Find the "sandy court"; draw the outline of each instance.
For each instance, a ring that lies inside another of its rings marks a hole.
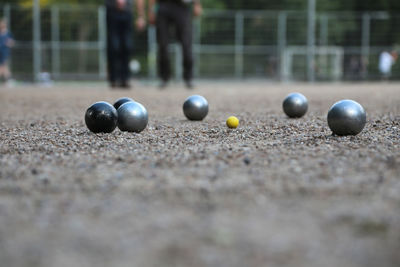
[[[258,81],[240,82],[218,82],[200,82],[197,91],[187,91],[179,84],[162,91],[151,85],[137,83],[131,91],[110,91],[101,83],[64,84],[49,88],[30,87],[0,88],[0,262],[7,266],[29,267],[38,266],[138,266],[143,267],[196,266],[294,266],[298,267],[331,266],[400,266],[400,84],[366,83],[356,84],[276,84]],[[131,97],[143,104],[149,112],[149,126],[140,134],[123,133],[117,130],[110,134],[92,134],[86,128],[83,120],[85,111],[90,104],[100,100],[112,102],[123,96]],[[367,126],[357,137],[333,137],[326,123],[326,113],[334,102],[347,98],[359,101],[367,111]],[[182,109],[183,99],[192,94],[202,94],[210,103],[210,113],[203,122],[190,122],[183,117]],[[284,96],[295,91],[303,93],[309,99],[309,111],[303,119],[286,119],[281,106]],[[226,129],[225,120],[231,115],[237,116],[242,124],[235,130]]]

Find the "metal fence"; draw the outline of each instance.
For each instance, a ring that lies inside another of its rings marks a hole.
[[[199,78],[263,78],[273,80],[307,80],[307,13],[302,11],[229,11],[207,10],[201,19],[194,20],[194,50],[196,62],[195,74]],[[12,53],[11,68],[15,79],[32,80],[45,71],[55,80],[81,79],[90,80],[106,78],[106,38],[105,9],[101,6],[55,6],[44,8],[36,12],[30,8],[25,8],[14,5],[5,5],[0,8],[0,14],[9,21],[10,29],[17,41]],[[316,14],[315,51],[313,65],[316,80],[371,80],[380,79],[378,68],[378,59],[381,52],[392,49],[400,39],[400,32],[392,30],[400,27],[400,16],[381,12],[367,13],[320,13]],[[157,50],[155,28],[149,27],[146,33],[135,33],[135,52],[133,56],[141,63],[142,68],[138,76],[151,79],[156,78],[156,56]],[[180,79],[182,72],[180,47],[173,40],[170,50],[175,78]],[[399,64],[393,67],[392,79],[400,79],[400,69]]]

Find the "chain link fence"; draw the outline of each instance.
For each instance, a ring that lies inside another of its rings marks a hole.
[[[202,18],[193,20],[194,38],[194,50],[196,62],[195,74],[199,78],[219,78],[230,79],[261,78],[273,80],[287,80],[302,81],[307,80],[307,13],[298,11],[230,11],[206,10]],[[15,79],[28,80],[35,80],[40,73],[49,73],[54,80],[97,80],[106,78],[106,41],[105,8],[101,6],[65,6],[61,5],[43,8],[36,18],[34,10],[10,4],[0,7],[0,14],[9,22],[10,28],[17,42],[12,52],[11,69]],[[381,52],[393,50],[400,41],[400,31],[394,30],[400,28],[400,15],[389,14],[382,12],[358,13],[318,13],[316,19],[314,68],[316,80],[324,81],[337,80],[379,80],[378,60]],[[152,79],[156,78],[156,35],[154,27],[149,27],[144,33],[135,33],[135,50],[132,56],[140,62],[141,70],[136,76]],[[176,78],[180,80],[182,72],[180,47],[173,40],[170,49],[173,68]],[[400,64],[396,64],[393,69],[391,79],[400,79]]]

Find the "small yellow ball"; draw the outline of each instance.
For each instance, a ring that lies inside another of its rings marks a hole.
[[[239,119],[233,116],[232,116],[228,118],[226,122],[226,125],[230,128],[237,128],[239,125]]]

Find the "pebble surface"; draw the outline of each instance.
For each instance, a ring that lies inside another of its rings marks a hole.
[[[110,91],[102,84],[58,85],[52,88],[19,87],[10,89],[0,88],[0,261],[10,266],[153,266],[365,266],[398,266],[400,243],[400,84],[303,84],[283,85],[259,82],[204,83],[196,91],[186,91],[179,84],[161,92],[152,86],[138,84],[132,91]],[[115,131],[110,134],[93,134],[85,126],[83,118],[88,106],[102,100],[111,103],[123,96],[131,97],[144,105],[149,113],[149,126],[140,134]],[[344,98],[353,99],[362,104],[367,112],[367,123],[360,135],[345,137],[333,136],[326,122],[327,111],[333,103]],[[182,112],[182,102],[194,92],[205,96],[211,108],[205,120],[198,122],[187,121]],[[309,111],[302,119],[288,119],[282,110],[282,100],[291,91],[302,92],[309,100]],[[241,126],[233,130],[226,127],[225,120],[231,114],[237,114]]]

